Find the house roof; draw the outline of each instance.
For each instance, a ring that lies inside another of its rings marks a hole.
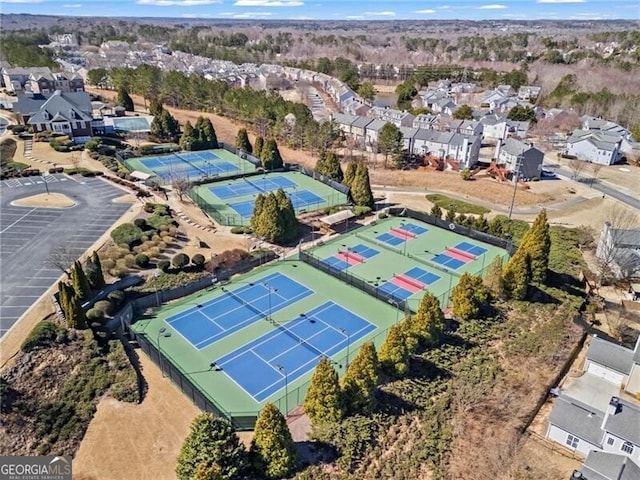
[[[426,141],[434,143],[449,144],[454,133],[450,132],[440,132],[435,130],[419,128],[414,136],[418,140]]]
[[[380,131],[388,122],[385,121],[380,119],[374,119],[373,121],[366,126],[366,130],[369,131]]]
[[[591,451],[588,455],[580,471],[586,480],[635,480],[640,479],[640,467],[627,456],[595,451]]]
[[[640,407],[619,398],[619,407],[616,414],[608,415],[605,424],[604,429],[609,432],[619,437],[636,445],[640,445]]]
[[[476,141],[478,137],[474,135],[467,135],[459,133],[454,133],[449,142],[450,145],[458,146],[462,146],[466,140],[468,144],[472,144]]]
[[[502,142],[501,151],[504,151],[513,156],[517,156],[522,154],[529,150],[536,149],[531,144],[525,143],[513,138],[509,137]]]
[[[402,125],[399,129],[403,136],[403,138],[413,138],[416,134],[418,130],[419,129],[408,127],[403,127]]]
[[[597,337],[595,337],[587,350],[587,359],[603,366],[624,374],[629,374],[632,366],[634,353],[632,350]]]
[[[45,123],[51,121],[78,120],[91,121],[92,117],[91,115],[92,109],[89,95],[85,92],[79,92],[72,94],[65,94],[59,91],[57,91],[50,95],[47,99],[30,118],[28,124],[41,123]]]
[[[587,141],[597,147],[598,149],[612,152],[621,141],[621,137],[617,135],[610,135],[602,132],[576,129],[566,142],[573,144],[583,141]]]
[[[365,117],[357,117],[353,122],[351,125],[354,127],[359,128],[364,128],[373,121],[371,118]]]
[[[601,445],[604,433],[601,427],[605,413],[565,395],[560,395],[556,400],[555,404],[549,417],[549,423],[590,443],[597,446]]]
[[[340,113],[335,113],[332,118],[336,123],[344,125],[351,125],[358,117],[352,115]]]

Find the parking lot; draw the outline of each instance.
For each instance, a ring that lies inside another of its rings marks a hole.
[[[85,178],[77,179],[60,174],[5,180],[0,183],[0,261],[2,265],[2,275],[0,283],[0,337],[4,334],[45,291],[60,278],[61,270],[45,265],[51,249],[62,244],[77,252],[78,256],[95,243],[98,238],[130,208],[130,203],[113,203],[114,199],[128,193],[98,178]],[[46,188],[51,192],[64,194],[75,202],[75,206],[68,208],[48,208],[15,206],[11,204],[15,200],[46,192]]]

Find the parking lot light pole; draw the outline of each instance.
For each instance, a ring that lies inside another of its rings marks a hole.
[[[163,356],[162,348],[160,340],[161,340],[161,337],[167,338],[171,337],[171,332],[167,331],[165,327],[161,327],[158,331],[157,341],[159,353],[159,358],[161,371],[162,373],[162,377],[165,378],[165,374],[163,366],[163,362],[162,358]]]
[[[346,337],[347,341],[347,345],[346,364],[346,368],[348,368],[349,364],[350,336],[349,332],[346,329],[342,328],[338,328],[338,332],[339,331]]]

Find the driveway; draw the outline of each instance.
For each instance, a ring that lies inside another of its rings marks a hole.
[[[0,279],[0,336],[4,335],[45,291],[60,278],[62,272],[45,264],[52,248],[62,244],[76,251],[79,256],[96,242],[130,207],[131,203],[113,203],[114,199],[128,193],[98,178],[75,178],[60,174],[0,181],[0,261],[2,265],[2,275]],[[45,192],[45,186],[52,192],[64,194],[77,203],[71,208],[48,208],[15,206],[10,204],[15,200]]]

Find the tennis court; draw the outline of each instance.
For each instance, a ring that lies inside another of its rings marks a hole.
[[[255,165],[223,149],[175,152],[163,155],[129,158],[124,162],[129,169],[140,171],[158,176],[162,181],[167,182],[180,178],[195,180],[208,177],[223,178],[227,176],[255,171]]]
[[[390,304],[375,299],[363,292],[298,260],[288,260],[265,266],[239,276],[222,286],[218,285],[166,305],[140,318],[132,325],[132,329],[160,353],[165,370],[171,365],[180,374],[172,373],[171,378],[190,396],[196,390],[221,411],[238,418],[255,417],[266,401],[274,403],[284,412],[303,402],[313,370],[321,354],[329,357],[340,375],[345,373],[349,358],[353,359],[364,342],[373,340],[378,349],[385,340],[387,329],[400,318],[400,312]]]
[[[375,330],[376,326],[345,308],[330,301],[292,319],[285,324],[276,324],[277,328],[215,361],[217,366],[257,402],[262,402],[285,386],[285,372],[287,376],[286,382],[293,381],[313,370],[321,357],[330,358],[345,348],[348,341],[354,342]]]
[[[347,195],[299,172],[284,172],[249,176],[239,179],[206,184],[194,188],[189,194],[194,201],[208,214],[224,225],[248,225],[253,211],[255,200],[258,194],[275,191],[281,187],[290,199],[294,208],[298,214],[347,203]]]
[[[179,333],[197,349],[201,349],[257,321],[261,320],[313,293],[309,289],[280,273],[274,273],[235,289],[229,289],[223,288],[224,295],[191,307],[184,311],[168,317],[166,321]]]
[[[503,249],[471,239],[452,231],[404,217],[388,217],[306,251],[315,259],[337,272],[343,272],[367,283],[374,288],[386,293],[397,301],[404,300],[412,311],[416,311],[420,300],[427,290],[437,296],[443,306],[448,305],[450,292],[463,273],[481,274],[496,256],[508,258],[507,252]],[[364,247],[379,253],[366,259],[357,252]]]

